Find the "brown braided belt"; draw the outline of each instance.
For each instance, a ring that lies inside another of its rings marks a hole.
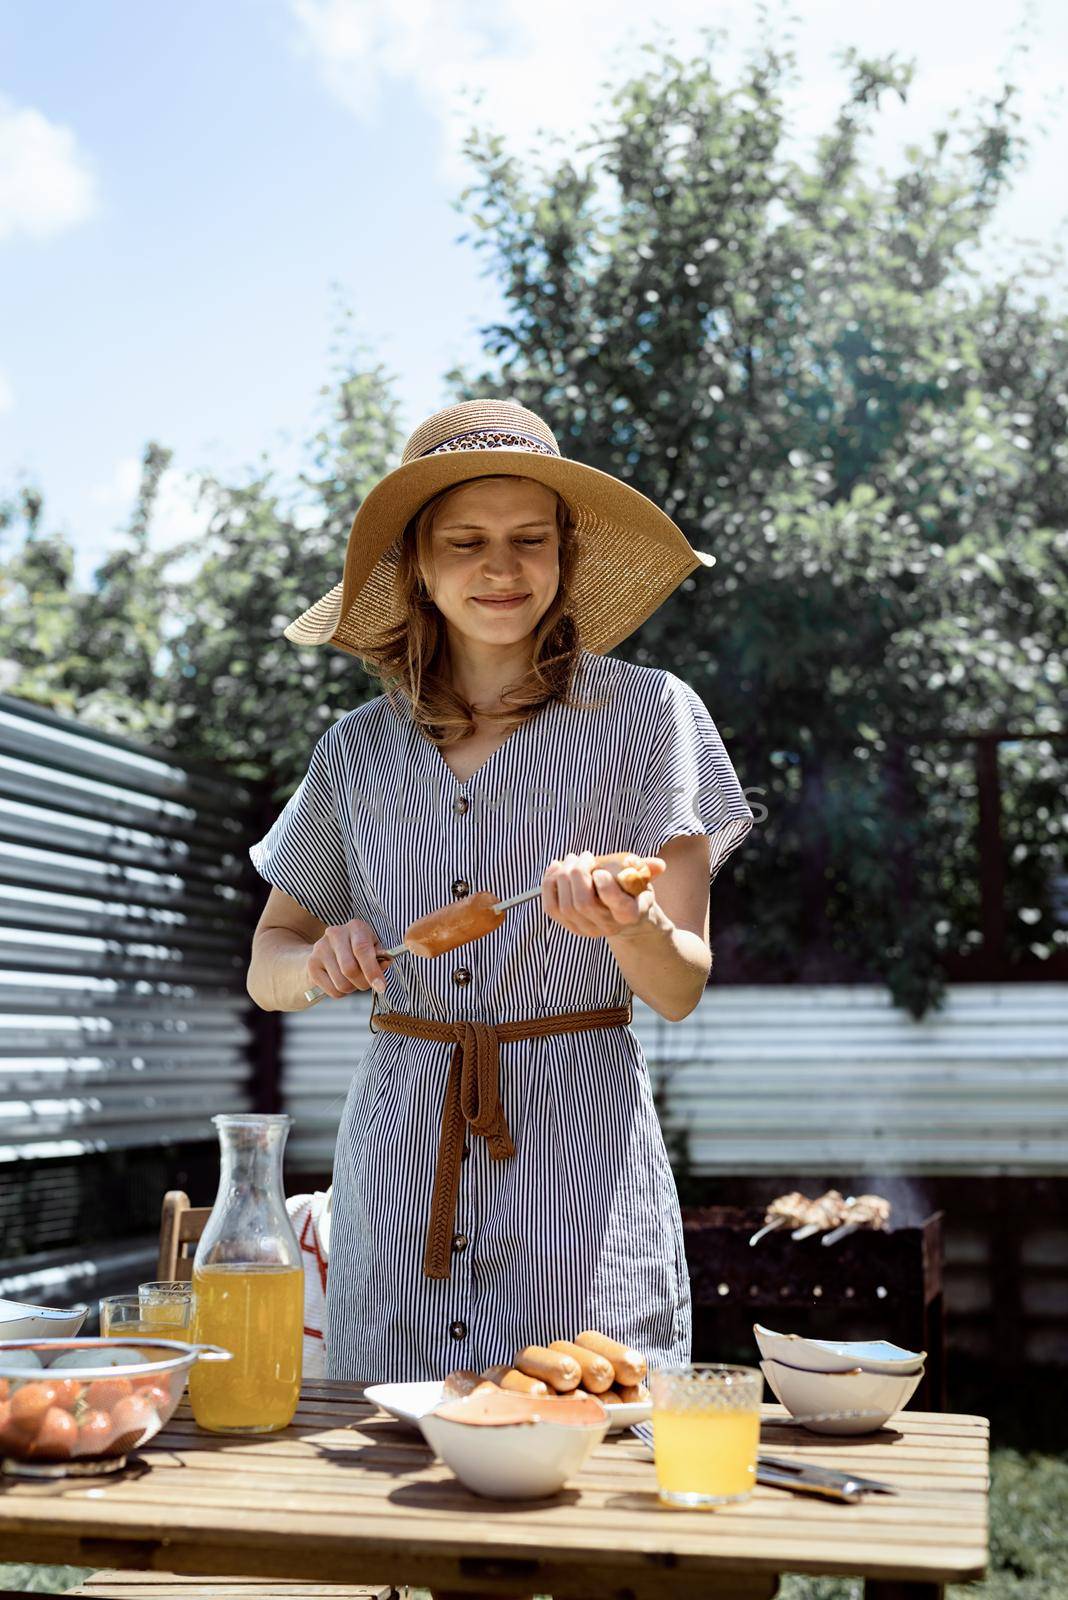
[[[571,1012],[522,1021],[493,1024],[477,1021],[438,1022],[395,1011],[376,1012],[378,993],[374,994],[370,1024],[371,1032],[385,1030],[410,1037],[453,1044],[445,1097],[423,1267],[424,1275],[437,1279],[450,1278],[451,1234],[456,1208],[465,1126],[487,1140],[492,1160],[511,1158],[515,1152],[499,1096],[499,1043],[631,1023],[632,999],[625,1006]]]

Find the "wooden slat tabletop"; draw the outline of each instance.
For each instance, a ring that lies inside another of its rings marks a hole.
[[[852,1470],[893,1484],[901,1492],[848,1506],[758,1487],[750,1501],[710,1511],[685,1511],[660,1506],[651,1455],[632,1434],[609,1435],[569,1486],[549,1499],[523,1502],[487,1500],[469,1493],[431,1453],[419,1434],[368,1405],[359,1386],[308,1380],[293,1424],[282,1433],[251,1438],[212,1436],[196,1429],[186,1403],[128,1471],[108,1479],[0,1480],[0,1559],[65,1561],[84,1566],[346,1582],[411,1583],[490,1594],[494,1592],[605,1595],[627,1588],[632,1595],[768,1595],[779,1572],[845,1574],[931,1585],[982,1577],[986,1561],[988,1430],[985,1418],[905,1411],[879,1433],[856,1440],[816,1437],[787,1422],[781,1406],[764,1406],[763,1448],[769,1453]]]

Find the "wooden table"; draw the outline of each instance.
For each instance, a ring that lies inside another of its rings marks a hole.
[[[871,1600],[931,1600],[945,1583],[980,1578],[986,1566],[987,1422],[979,1417],[904,1412],[882,1432],[854,1441],[821,1439],[787,1423],[781,1406],[764,1406],[763,1443],[769,1453],[851,1468],[899,1486],[899,1496],[873,1496],[852,1507],[762,1488],[746,1503],[698,1513],[659,1505],[652,1459],[633,1434],[608,1435],[571,1486],[542,1502],[491,1501],[469,1494],[412,1431],[369,1406],[359,1386],[308,1381],[293,1426],[278,1434],[240,1440],[199,1432],[184,1403],[168,1426],[125,1473],[108,1478],[37,1481],[0,1478],[0,1559],[206,1574],[423,1585],[481,1595],[530,1593],[600,1600],[692,1600],[711,1596],[761,1600],[774,1594],[780,1572],[863,1575]]]

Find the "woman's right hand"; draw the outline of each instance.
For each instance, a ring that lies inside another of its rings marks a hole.
[[[308,976],[311,983],[319,987],[329,998],[341,998],[355,991],[366,991],[373,986],[380,994],[385,990],[384,967],[393,960],[381,947],[373,929],[363,920],[355,918],[343,925],[328,927],[323,935],[311,948],[308,959]]]

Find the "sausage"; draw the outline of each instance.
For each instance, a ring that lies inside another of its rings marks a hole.
[[[649,1392],[643,1383],[631,1386],[620,1384],[617,1388],[622,1401],[626,1404],[649,1400]]]
[[[619,1394],[613,1390],[609,1390],[598,1394],[597,1397],[601,1402],[607,1405],[618,1405],[623,1403]]]
[[[582,1375],[581,1382],[585,1391],[595,1395],[610,1388],[614,1381],[614,1371],[612,1365],[605,1357],[565,1339],[552,1342],[549,1349],[567,1354],[578,1363]]]
[[[518,1369],[532,1377],[541,1379],[560,1392],[567,1392],[576,1388],[581,1380],[582,1372],[579,1363],[572,1356],[544,1346],[530,1345],[516,1356],[515,1364]]]
[[[612,1364],[617,1384],[636,1385],[644,1379],[647,1373],[647,1363],[641,1353],[608,1338],[595,1330],[588,1330],[579,1334],[574,1342],[578,1345],[604,1357]]]
[[[480,1375],[481,1378],[499,1386],[504,1375],[510,1370],[508,1364],[496,1364],[483,1369]]]
[[[513,1368],[505,1372],[500,1381],[500,1388],[511,1391],[534,1395],[547,1395],[550,1387],[540,1379],[523,1373]]]
[[[498,897],[492,891],[480,891],[432,912],[412,923],[408,928],[404,938],[405,947],[417,956],[432,958],[478,939],[495,930],[505,919],[506,913],[493,910]]]
[[[443,1384],[443,1398],[459,1398],[471,1393],[480,1381],[479,1375],[470,1369],[460,1369],[447,1375]]]

